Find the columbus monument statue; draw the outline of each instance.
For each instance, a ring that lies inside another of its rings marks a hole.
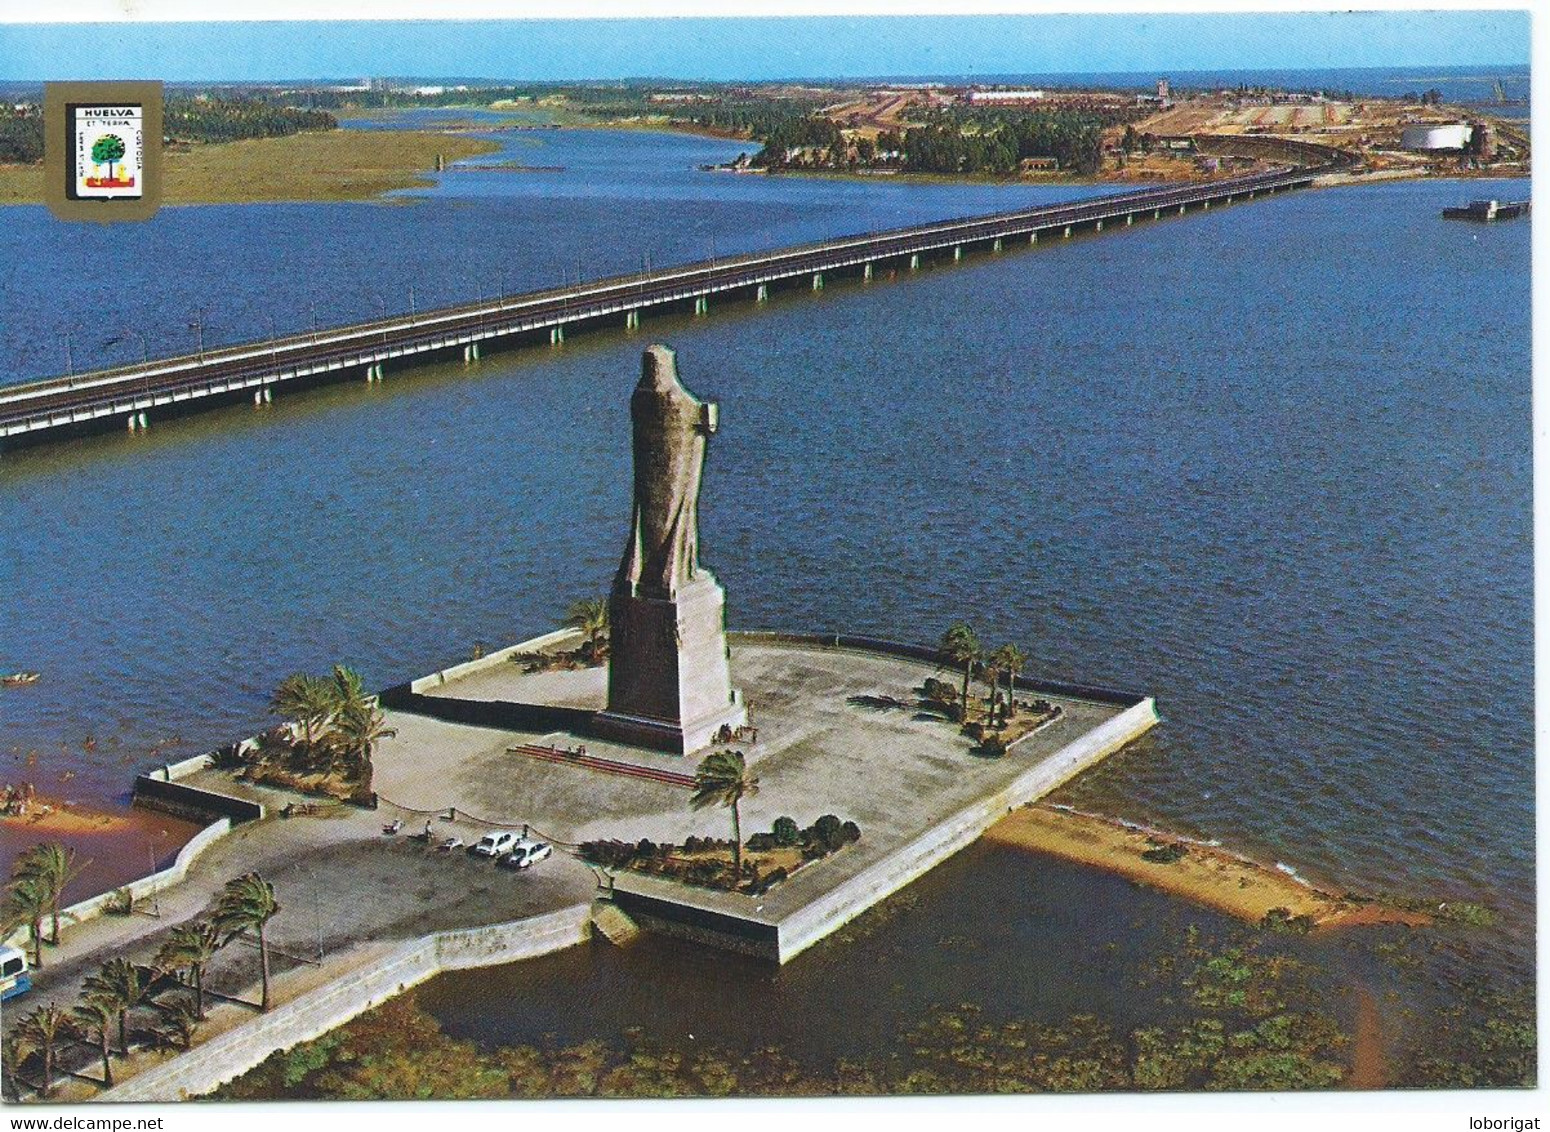
[[[717,406],[697,399],[678,381],[674,351],[657,344],[644,351],[641,377],[631,398],[634,472],[633,512],[627,544],[610,596],[610,653],[607,709],[593,718],[595,734],[635,745],[687,754],[710,745],[723,727],[737,728],[747,720],[742,697],[731,685],[724,625],[724,590],[698,560],[698,497],[708,437],[717,430]]]

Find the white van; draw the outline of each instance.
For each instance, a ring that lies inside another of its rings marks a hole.
[[[7,946],[0,946],[0,1001],[6,1000],[24,993],[31,989],[30,975],[25,954],[20,950]]]

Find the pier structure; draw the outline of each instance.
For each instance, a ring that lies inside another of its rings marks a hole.
[[[1082,232],[1130,229],[1137,220],[1147,221],[1309,186],[1337,166],[1333,161],[1207,183],[1108,195],[1089,200],[901,228],[598,280],[559,288],[389,318],[109,369],[0,387],[0,447],[107,430],[141,431],[162,417],[235,402],[270,403],[277,390],[338,380],[378,382],[396,369],[437,357],[459,358],[471,366],[496,345],[545,344],[562,348],[569,333],[603,327],[636,331],[643,313],[679,310],[709,317],[715,295],[767,303],[772,289],[792,286],[819,295],[829,279],[850,276],[869,281],[884,266],[916,272],[931,258],[962,259],[968,251],[993,251],[1013,238],[1033,247],[1045,233],[1067,238]]]

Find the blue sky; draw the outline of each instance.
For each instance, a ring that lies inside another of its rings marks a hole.
[[[167,81],[229,81],[376,76],[454,76],[540,80],[645,76],[711,79],[1093,72],[1283,69],[1528,63],[1530,50],[1528,13],[1479,11],[1389,11],[1381,12],[989,16],[470,22],[385,22],[61,25],[0,25],[0,80],[158,78]],[[96,47],[80,51],[84,36]]]

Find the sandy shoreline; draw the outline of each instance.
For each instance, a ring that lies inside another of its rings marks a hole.
[[[1324,892],[1275,867],[1267,867],[1224,849],[1128,825],[1112,819],[1039,805],[1016,811],[989,829],[984,836],[989,842],[1047,853],[1074,862],[1097,867],[1257,924],[1273,909],[1284,909],[1290,917],[1307,916],[1317,928],[1376,923],[1405,923],[1416,927],[1431,922],[1425,914],[1394,908],[1375,901],[1360,901]],[[1183,856],[1170,862],[1147,860],[1142,854],[1174,843],[1183,846]]]

